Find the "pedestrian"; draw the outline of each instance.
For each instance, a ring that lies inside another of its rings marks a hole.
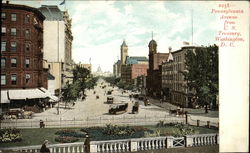
[[[45,140],[43,144],[42,145],[41,150],[40,148],[40,153],[50,153],[50,151],[48,147],[47,149],[48,142],[49,144],[48,140]]]
[[[85,153],[90,153],[90,139],[88,135],[89,134],[86,134],[86,138],[84,144],[85,149]]]
[[[43,121],[44,120],[40,120],[40,128],[44,128],[45,126],[45,125]]]

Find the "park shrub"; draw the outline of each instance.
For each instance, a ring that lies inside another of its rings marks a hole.
[[[64,143],[70,143],[77,142],[79,139],[75,137],[63,136],[59,136],[55,138],[56,143],[57,142]]]
[[[105,126],[107,127],[98,127],[82,128],[81,131],[88,133],[91,139],[92,140],[96,140],[94,141],[101,140],[109,140],[124,139],[135,138],[139,138],[144,137],[144,132],[147,131],[152,131],[145,128],[135,127],[127,127],[129,126],[123,127],[115,125],[111,125],[109,124]]]
[[[175,129],[176,128],[173,132],[173,136],[175,137],[179,137],[187,135],[197,134],[199,132],[197,131],[193,128],[191,126],[183,124],[179,124],[179,123],[175,125]]]
[[[0,129],[0,141],[1,143],[12,142],[18,142],[22,140],[21,136],[22,138],[22,136],[19,129],[8,128],[6,129]]]
[[[86,136],[86,133],[77,131],[70,129],[62,129],[64,130],[60,130],[55,133],[57,135],[68,137],[71,137],[82,138]]]

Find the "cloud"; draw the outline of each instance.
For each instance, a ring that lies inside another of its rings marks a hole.
[[[66,7],[72,19],[72,32],[74,37],[72,50],[73,60],[76,62],[88,63],[90,57],[92,60],[93,68],[95,71],[100,63],[103,71],[112,71],[112,64],[117,60],[117,56],[120,56],[120,46],[124,38],[129,46],[129,56],[148,56],[148,44],[151,39],[151,33],[154,32],[154,38],[157,42],[159,52],[168,52],[168,47],[172,46],[173,50],[179,49],[182,45],[183,41],[191,41],[191,11],[193,8],[193,19],[194,41],[201,45],[214,44],[214,34],[217,28],[216,24],[217,20],[215,15],[210,13],[212,9],[218,4],[214,2],[207,2],[171,1],[66,1]],[[29,1],[21,1],[18,3],[23,3],[37,7],[42,4],[51,5],[58,5],[58,1],[43,1],[40,3],[36,3]],[[58,6],[63,10],[64,10],[64,6]]]

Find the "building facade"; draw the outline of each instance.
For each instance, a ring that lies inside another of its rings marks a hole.
[[[151,96],[155,96],[159,97],[162,96],[162,86],[161,88],[162,83],[161,70],[161,66],[162,62],[166,61],[168,57],[169,54],[167,53],[157,53],[157,45],[156,41],[152,39],[149,43],[148,48],[149,46],[149,67],[147,71],[147,79],[146,83],[147,87],[147,94]]]
[[[113,75],[116,77],[121,77],[121,60],[119,60],[113,64]]]
[[[192,96],[194,92],[192,89],[192,91],[187,88],[187,85],[185,80],[184,79],[184,75],[181,73],[185,71],[185,56],[187,51],[194,51],[198,47],[192,46],[186,46],[181,48],[181,49],[174,52],[171,52],[169,57],[167,61],[162,64],[162,85],[163,93],[165,97],[166,101],[184,107],[192,107]]]
[[[45,18],[37,9],[30,7],[22,5],[8,4],[2,4],[1,19],[2,23],[1,44],[1,89],[18,89],[35,88],[42,87],[47,88],[47,79],[48,75],[47,70],[43,68],[43,22]]]
[[[67,11],[65,12],[61,11],[57,6],[42,5],[39,9],[40,11],[46,18],[44,22],[44,59],[46,62],[44,66],[44,67],[48,67],[49,71],[55,78],[56,86],[55,84],[55,89],[58,93],[61,89],[66,83],[67,81],[72,82],[72,76],[73,78],[72,72],[73,66],[74,64],[72,60],[72,44],[73,38],[71,30],[71,24],[72,20],[71,20]]]
[[[146,57],[140,56],[128,56],[128,47],[125,41],[126,40],[124,40],[121,46],[121,66],[120,64],[121,79],[122,81],[128,84],[136,84],[137,77],[144,75],[145,77],[147,74],[148,64],[148,60]]]

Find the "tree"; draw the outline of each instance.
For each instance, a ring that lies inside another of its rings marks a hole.
[[[211,103],[211,102],[214,104],[216,100],[216,95],[218,95],[218,46],[215,45],[213,46],[196,48],[195,51],[191,50],[188,50],[185,57],[186,71],[182,72],[184,76],[184,78],[187,82],[187,86],[190,90],[194,89],[195,91],[195,96],[198,104],[206,107],[205,111],[207,114],[207,105]]]
[[[91,75],[89,70],[85,68],[84,68],[77,65],[76,66],[73,70],[73,81],[71,85],[68,81],[62,90],[62,98],[64,102],[65,100],[65,106],[66,108],[66,103],[70,102],[75,101],[79,98],[82,97],[83,100],[86,96],[85,93],[85,89],[90,89],[94,87],[95,86],[98,79],[98,78],[95,77],[95,78]]]

